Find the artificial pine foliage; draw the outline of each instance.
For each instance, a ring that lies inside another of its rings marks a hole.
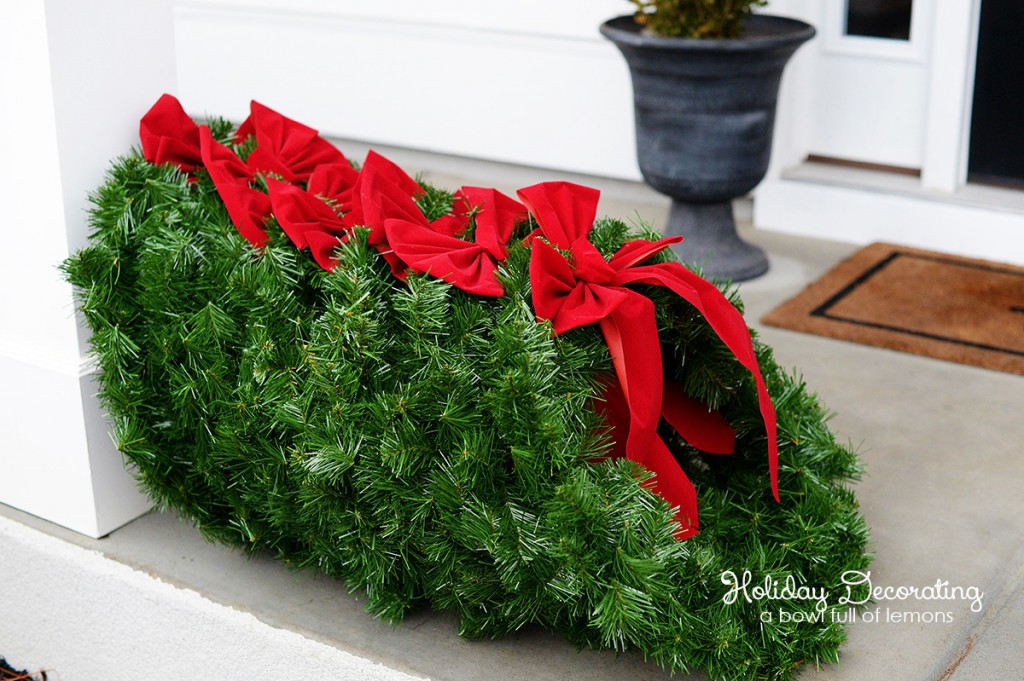
[[[666,501],[645,486],[652,472],[627,459],[603,459],[613,444],[594,403],[613,361],[595,324],[556,335],[531,304],[530,251],[523,239],[535,224],[521,221],[497,273],[505,295],[480,297],[423,273],[399,280],[361,227],[337,246],[332,272],[292,245],[273,217],[266,225],[268,243],[258,248],[241,238],[205,169],[190,175],[132,154],[116,161],[93,199],[91,246],[63,263],[65,275],[78,289],[118,447],[156,503],[191,518],[206,537],[255,551],[270,551],[294,566],[315,568],[367,593],[369,611],[392,622],[422,604],[458,614],[461,634],[472,637],[501,636],[533,622],[557,631],[579,645],[639,651],[669,670],[704,669],[713,679],[791,678],[801,665],[835,661],[844,633],[830,614],[846,610],[833,600],[821,619],[763,622],[764,611],[816,614],[814,600],[723,602],[725,570],[795,580],[841,594],[843,572],[867,567],[866,528],[848,484],[861,473],[856,456],[827,429],[827,414],[799,378],[778,368],[768,348],[757,342],[757,355],[778,415],[780,501],[776,502],[767,481],[766,438],[752,379],[690,304],[660,286],[636,287],[655,302],[666,377],[727,418],[737,432],[735,454],[703,455],[664,426],[661,433],[699,493],[700,534],[677,540],[678,521]],[[597,221],[589,238],[607,258],[635,234],[620,221]],[[428,221],[446,215],[454,195],[427,186],[416,200]],[[231,144],[230,126],[217,124],[213,138]],[[232,143],[242,158],[254,147],[251,138]]]

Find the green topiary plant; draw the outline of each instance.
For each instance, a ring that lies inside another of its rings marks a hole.
[[[738,37],[742,32],[743,22],[749,15],[753,7],[764,6],[768,0],[630,0],[636,7],[635,17],[637,22],[651,30],[655,34],[673,37],[718,39]]]

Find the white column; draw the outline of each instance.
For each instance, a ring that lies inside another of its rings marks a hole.
[[[87,193],[99,184],[110,160],[137,142],[138,118],[161,93],[175,88],[173,29],[170,0],[89,0],[21,0],[0,5],[0,187],[4,241],[0,254],[0,501],[91,536],[101,536],[144,512],[149,506],[122,465],[94,396],[95,388],[85,355],[86,332],[81,329],[70,287],[62,281],[56,266],[71,253],[85,245],[87,232]]]

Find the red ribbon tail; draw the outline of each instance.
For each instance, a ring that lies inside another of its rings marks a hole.
[[[679,526],[675,533],[676,538],[681,540],[697,535],[699,528],[697,494],[693,485],[665,444],[660,438],[656,437],[652,443],[650,454],[645,465],[656,475],[648,484],[651,489],[674,507],[678,507],[676,514]]]
[[[600,326],[610,351],[616,372],[630,411],[630,425],[626,457],[643,464],[649,454],[660,417],[663,382],[661,356],[653,302],[641,294],[629,291],[625,299],[600,321]]]
[[[698,533],[698,512],[696,491],[691,482],[661,438],[655,435],[643,465],[655,475],[644,486],[667,501],[673,507],[677,507],[676,515],[679,526],[674,533],[677,539],[683,540]],[[614,378],[608,377],[602,397],[596,404],[597,411],[604,417],[613,445],[606,458],[613,459],[626,458],[626,439],[629,428],[630,417],[629,406],[619,384]]]
[[[653,302],[641,294],[630,291],[624,300],[608,315],[599,322],[609,348],[629,412],[629,430],[625,450],[626,458],[638,462],[655,474],[648,486],[674,507],[678,507],[679,528],[676,532],[677,538],[684,539],[697,533],[698,523],[696,491],[677,461],[657,434],[657,427],[661,415],[663,386],[662,363]]]
[[[321,231],[312,231],[306,233],[307,243],[314,258],[321,267],[329,272],[333,272],[339,260],[334,256],[334,252],[341,242],[347,239],[346,235],[341,236]]]
[[[384,224],[387,240],[396,255],[413,271],[432,275],[449,282],[455,287],[473,294],[494,297],[502,297],[504,290],[497,278],[497,264],[479,245],[437,232],[428,227],[401,219],[387,219]]]
[[[620,272],[615,283],[620,285],[628,283],[643,283],[667,287],[692,304],[704,317],[714,331],[742,365],[749,371],[754,379],[761,413],[767,437],[770,483],[774,498],[779,502],[778,479],[778,450],[776,417],[772,401],[759,367],[749,330],[743,317],[714,284],[702,278],[678,263],[661,263],[663,264],[636,267]]]

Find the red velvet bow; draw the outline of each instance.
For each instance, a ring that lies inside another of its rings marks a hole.
[[[625,285],[639,283],[668,287],[696,307],[735,356],[754,376],[769,443],[769,461],[772,490],[777,499],[777,448],[774,410],[754,355],[753,344],[742,316],[714,286],[677,263],[639,265],[679,238],[628,242],[607,262],[587,238],[596,212],[599,191],[570,183],[556,182],[536,185],[520,190],[518,195],[538,222],[540,230],[549,243],[570,253],[572,265],[561,252],[539,239],[533,239],[530,271],[534,307],[539,318],[551,320],[556,334],[597,321],[611,353],[623,399],[616,405],[614,386],[607,391],[608,404],[604,409],[612,425],[624,419],[614,417],[628,411],[628,432],[624,452],[626,457],[642,464],[655,473],[655,490],[679,509],[680,539],[696,533],[698,526],[696,495],[692,485],[655,430],[662,415],[693,445],[723,454],[732,450],[733,429],[720,417],[674,389],[664,390],[662,362],[653,301]]]
[[[309,193],[331,201],[339,211],[346,213],[351,211],[353,206],[353,194],[360,173],[347,162],[341,163],[330,163],[317,166],[311,174],[307,186]]]
[[[199,128],[186,113],[177,99],[171,95],[164,93],[140,120],[140,138],[144,158],[151,163],[156,164],[170,163],[176,165],[184,172],[190,173],[202,164],[200,144]]]
[[[518,216],[523,215],[526,210],[522,204],[494,189],[474,187],[462,187],[456,195],[454,210],[456,220],[447,220],[446,227],[461,222],[458,217],[472,215],[475,222],[474,240],[470,242],[437,230],[437,221],[431,226],[401,218],[386,219],[384,224],[387,239],[395,254],[414,271],[433,275],[450,283],[457,288],[477,295],[500,297],[505,292],[497,278],[498,263],[508,256],[506,244],[511,237]]]
[[[268,236],[263,226],[271,211],[271,204],[268,195],[253,188],[249,184],[253,174],[249,169],[233,151],[214,140],[208,126],[200,126],[200,137],[202,160],[236,228],[253,246],[260,247],[267,243]]]
[[[379,250],[391,267],[395,276],[401,279],[406,277],[407,263],[394,251],[389,242],[385,225],[388,220],[402,220],[428,228],[435,232],[452,236],[465,230],[469,218],[455,215],[444,216],[432,222],[428,221],[414,199],[425,191],[416,182],[395,164],[376,152],[370,151],[361,169],[354,193],[353,210],[345,216],[345,224],[366,226],[370,231],[368,242]]]
[[[309,247],[316,261],[326,270],[332,271],[338,262],[332,254],[340,240],[346,240],[351,231],[328,203],[309,192],[298,187],[269,177],[267,181],[272,209],[279,225],[298,249]]]
[[[250,135],[255,134],[257,145],[245,161],[253,173],[273,173],[290,183],[298,181],[306,182],[317,167],[322,164],[347,164],[347,160],[339,150],[318,135],[316,130],[286,117],[255,101],[251,101],[251,115],[244,121],[235,134],[236,142],[242,142]]]

